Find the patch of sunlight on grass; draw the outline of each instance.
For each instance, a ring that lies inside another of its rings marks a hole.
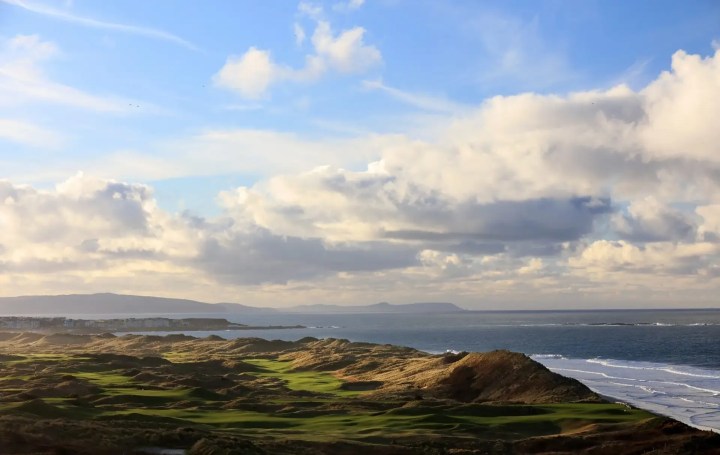
[[[123,375],[117,372],[73,372],[72,375],[78,378],[86,380],[100,387],[118,387],[131,385],[136,382],[131,377]]]
[[[280,379],[284,381],[289,389],[299,391],[306,391],[318,393],[325,393],[348,397],[360,395],[363,391],[350,391],[340,389],[343,381],[337,378],[330,373],[326,372],[308,371],[292,371],[292,362],[267,359],[244,359],[243,361],[249,364],[262,368],[262,371],[253,373],[253,375],[260,377],[271,377]]]
[[[169,361],[173,363],[187,363],[197,361],[197,355],[193,353],[179,352],[173,351],[170,351],[162,353],[162,357]]]
[[[107,389],[106,392],[110,395],[127,395],[147,397],[159,397],[171,399],[184,400],[195,399],[191,395],[192,389],[146,389],[141,386],[136,387],[116,387],[111,389]]]

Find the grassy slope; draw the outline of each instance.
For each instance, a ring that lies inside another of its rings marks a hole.
[[[467,405],[454,408],[426,406],[419,402],[413,406],[375,412],[354,408],[351,401],[363,392],[340,390],[341,380],[326,372],[292,371],[290,362],[262,359],[250,359],[245,361],[261,368],[254,376],[279,379],[291,390],[318,394],[318,404],[323,402],[323,395],[331,394],[333,402],[344,403],[348,406],[319,413],[306,411],[306,406],[293,407],[302,400],[285,397],[277,401],[287,405],[287,411],[270,413],[236,409],[212,408],[209,402],[193,396],[190,388],[158,389],[136,381],[117,370],[96,371],[94,366],[88,363],[88,371],[78,371],[77,363],[69,373],[78,378],[84,379],[101,388],[101,396],[126,397],[133,407],[118,407],[111,405],[85,407],[65,398],[46,398],[42,400],[47,406],[41,404],[0,403],[0,413],[11,413],[20,410],[41,416],[83,419],[102,419],[138,415],[177,419],[192,424],[246,434],[258,434],[284,436],[292,433],[293,437],[315,440],[328,440],[339,438],[397,437],[452,433],[458,436],[516,439],[532,436],[561,433],[566,430],[594,423],[636,422],[653,417],[648,413],[616,404],[567,404],[524,406],[495,406]],[[37,362],[42,363],[68,361],[64,356],[38,356],[13,361],[17,363]],[[185,402],[184,407],[168,408],[168,404]]]

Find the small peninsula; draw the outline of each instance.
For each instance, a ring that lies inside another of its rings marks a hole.
[[[302,325],[284,326],[253,326],[231,322],[223,318],[189,318],[175,319],[160,317],[134,318],[100,319],[76,319],[61,317],[0,317],[0,331],[23,331],[69,333],[138,332],[160,331],[164,332],[183,331],[202,331],[272,329],[289,329],[306,328]]]

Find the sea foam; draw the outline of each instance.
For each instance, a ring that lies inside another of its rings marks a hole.
[[[535,355],[531,357],[559,374],[578,379],[598,394],[615,399],[652,412],[670,417],[697,428],[720,432],[720,371],[704,369],[688,366],[636,361],[629,361],[609,359],[575,359],[552,355]]]

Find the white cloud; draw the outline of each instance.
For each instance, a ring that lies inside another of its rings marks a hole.
[[[0,58],[0,105],[8,105],[23,104],[29,102],[46,102],[102,112],[125,112],[129,110],[128,106],[133,100],[114,97],[94,95],[70,86],[50,80],[45,74],[43,66],[44,61],[55,56],[59,52],[56,45],[52,42],[44,41],[37,35],[18,35],[1,43]]]
[[[717,262],[720,251],[720,245],[716,243],[702,242],[687,244],[679,244],[670,242],[654,243],[640,246],[624,241],[597,240],[582,250],[580,254],[569,259],[570,267],[578,269],[580,273],[587,274],[595,278],[602,278],[611,275],[618,276],[618,272],[626,272],[654,276],[661,282],[663,276],[682,275],[699,276],[701,280],[703,273],[714,266]]]
[[[82,276],[86,282],[111,284],[115,289],[130,277],[140,286],[148,286],[158,277],[189,282],[205,281],[233,286],[253,286],[261,284],[308,280],[344,272],[363,273],[409,266],[416,262],[414,249],[369,242],[343,245],[328,245],[321,239],[277,235],[244,219],[222,217],[212,220],[182,215],[170,215],[157,207],[151,187],[98,179],[79,174],[48,191],[0,181],[0,269],[4,275],[41,287],[48,282],[63,276],[69,283]]]
[[[543,262],[542,258],[533,257],[527,261],[527,265],[523,266],[518,269],[518,274],[523,275],[536,274],[542,271],[543,267]]]
[[[692,219],[692,215],[662,204],[655,197],[648,197],[631,202],[627,214],[618,213],[613,218],[613,229],[624,239],[640,242],[673,241],[692,240],[695,236],[696,226]]]
[[[297,69],[276,63],[272,59],[270,51],[252,47],[240,56],[230,56],[223,67],[214,75],[213,80],[216,86],[234,91],[245,98],[258,99],[266,95],[272,85],[285,81],[308,83],[317,81],[327,73],[333,71],[346,74],[363,73],[382,62],[382,56],[377,48],[364,42],[365,28],[356,27],[342,31],[338,35],[334,34],[329,23],[323,20],[318,20],[311,39],[313,45],[314,53],[305,56],[305,66]],[[295,36],[297,45],[305,41],[305,31],[295,23]]]
[[[720,200],[716,155],[685,153],[687,143],[678,142],[671,156],[656,151],[645,142],[649,131],[662,135],[662,127],[651,124],[661,95],[652,92],[669,78],[674,90],[661,92],[670,95],[703,91],[710,101],[720,96],[713,67],[720,57],[715,56],[683,70],[698,74],[683,74],[679,65],[637,93],[624,85],[603,91],[578,92],[565,96],[527,94],[492,98],[476,109],[455,116],[432,142],[400,137],[380,150],[380,158],[363,172],[325,166],[302,174],[278,176],[250,187],[223,194],[223,200],[228,212],[283,235],[323,238],[331,242],[375,241],[416,246],[424,270],[432,269],[447,280],[483,280],[494,273],[515,284],[520,276],[534,276],[546,287],[549,280],[558,280],[553,286],[576,286],[592,293],[603,293],[597,284],[612,279],[620,287],[631,287],[635,276],[642,276],[642,292],[649,293],[654,274],[667,282],[660,286],[666,293],[670,282],[704,290],[720,259],[713,208]],[[715,134],[715,127],[702,121],[697,126],[702,134]],[[695,215],[693,204],[698,201],[715,202],[698,209]],[[683,125],[680,116],[671,120]],[[421,273],[414,267],[408,274]]]
[[[688,104],[701,103],[697,91],[712,100],[720,99],[716,54],[708,58],[677,56],[671,70],[637,92],[626,86],[560,95],[525,94],[488,99],[478,107],[446,116],[434,136],[423,141],[407,135],[357,137],[353,139],[311,139],[294,134],[254,130],[210,130],[187,140],[168,144],[159,156],[124,154],[105,159],[90,170],[151,176],[212,175],[249,169],[264,176],[257,183],[220,194],[222,217],[209,219],[164,213],[152,200],[152,192],[144,186],[77,178],[48,192],[6,184],[0,196],[0,240],[4,270],[28,281],[43,279],[31,270],[96,270],[99,264],[116,264],[94,283],[107,283],[146,270],[167,270],[160,275],[222,284],[224,292],[256,296],[266,292],[279,302],[306,297],[364,301],[370,288],[410,299],[437,294],[471,303],[480,295],[506,301],[566,296],[568,302],[582,298],[623,303],[632,298],[678,299],[689,294],[706,304],[720,290],[719,165],[712,143],[692,147],[696,136],[713,139],[717,126],[679,108],[674,114],[662,100],[689,97]],[[647,138],[662,137],[668,128],[678,128],[673,150]]]
[[[240,57],[230,56],[223,67],[213,78],[214,83],[218,86],[236,91],[245,98],[256,99],[264,95],[270,85],[280,78],[283,71],[272,62],[269,51],[259,50],[253,47]]]
[[[87,17],[76,15],[41,4],[32,1],[20,0],[0,0],[0,2],[19,7],[25,10],[62,21],[76,24],[87,27],[114,31],[147,37],[171,42],[193,50],[198,50],[195,45],[173,34],[154,28],[123,24],[103,21]]]
[[[445,113],[459,113],[470,110],[469,106],[460,104],[443,97],[431,96],[424,94],[413,93],[405,91],[386,85],[383,81],[379,80],[365,80],[362,84],[364,88],[371,90],[379,90],[404,103],[422,110]]]
[[[293,27],[294,37],[295,35],[295,41],[297,46],[301,46],[305,41],[306,37],[306,34],[304,29],[300,24],[296,23],[295,23]]]
[[[321,20],[324,15],[324,11],[321,5],[312,2],[306,1],[301,1],[298,5],[298,12],[302,15],[308,16],[310,18],[316,20]]]
[[[53,148],[57,147],[63,143],[65,139],[61,134],[34,124],[17,120],[0,118],[0,139],[8,140],[12,142],[38,147],[44,147]]]
[[[343,12],[352,12],[357,10],[361,8],[365,4],[365,0],[349,0],[335,3],[332,8],[334,11]]]
[[[679,50],[672,56],[672,70],[664,73],[641,92],[643,93],[647,117],[641,124],[641,138],[649,155],[661,157],[681,157],[685,159],[699,159],[720,162],[720,128],[717,128],[717,120],[720,116],[720,103],[717,98],[720,94],[720,50],[716,50],[714,55],[703,58],[698,55],[691,55]]]
[[[328,66],[342,73],[355,73],[362,72],[380,63],[382,59],[380,51],[373,46],[366,45],[363,40],[366,30],[360,26],[345,30],[335,37],[328,22],[319,21],[312,37],[312,41],[317,54],[326,61]]]

